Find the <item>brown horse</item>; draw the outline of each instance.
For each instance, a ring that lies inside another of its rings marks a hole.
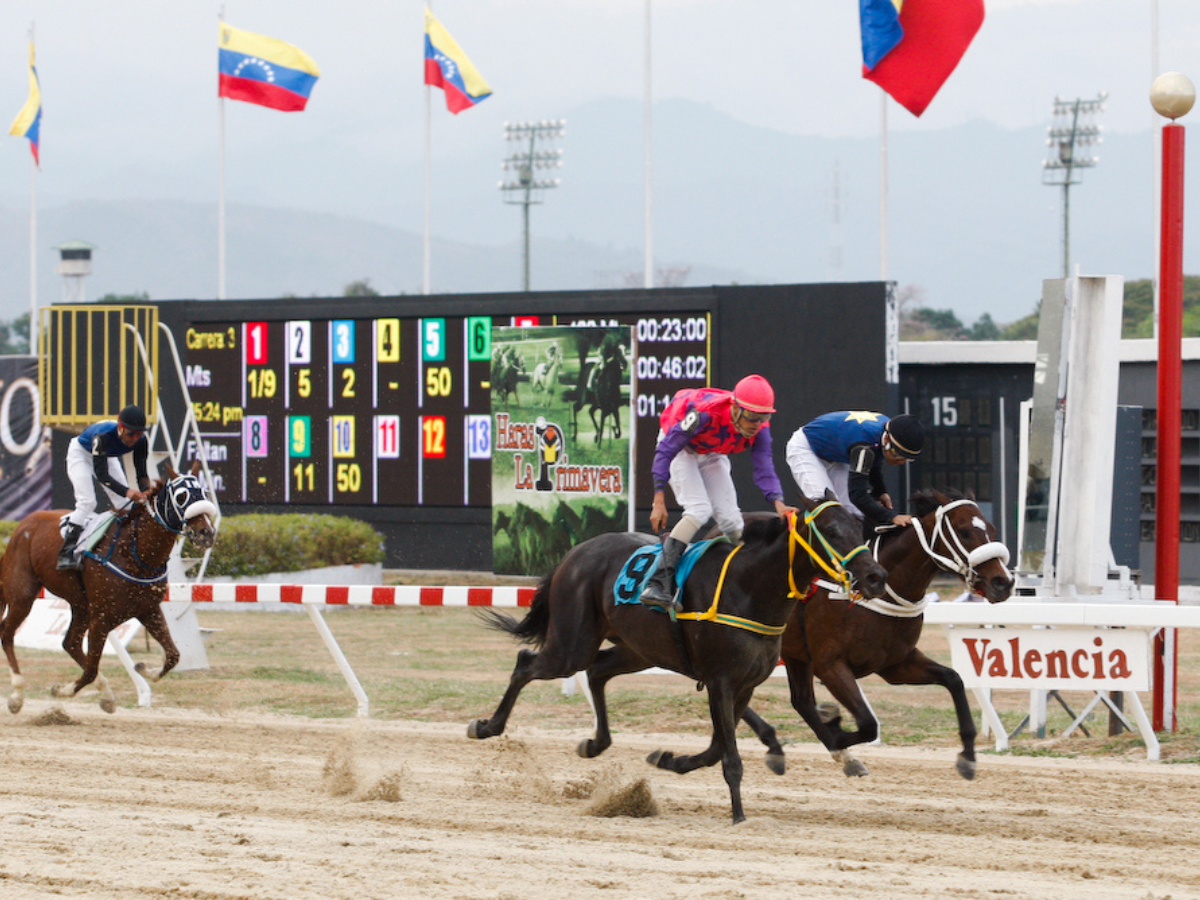
[[[611,745],[604,691],[609,679],[656,665],[671,669],[707,686],[713,731],[710,747],[691,757],[660,750],[648,757],[652,765],[682,774],[720,761],[730,793],[734,823],[745,820],[740,793],[742,764],[735,740],[734,729],[755,688],[773,671],[779,660],[780,637],[799,592],[822,568],[837,573],[847,586],[853,577],[866,596],[881,597],[887,575],[864,549],[857,520],[833,499],[820,504],[805,502],[808,511],[788,524],[776,517],[747,523],[743,545],[717,544],[699,558],[684,585],[679,620],[638,603],[639,579],[623,571],[632,554],[655,541],[651,535],[627,532],[603,534],[575,546],[540,583],[527,616],[521,622],[492,609],[483,613],[489,625],[539,649],[519,651],[508,689],[491,717],[470,723],[468,737],[483,738],[501,735],[521,690],[533,680],[564,678],[586,668],[596,716],[596,735],[578,745],[579,755],[594,758]],[[651,564],[648,557],[639,556],[629,565],[644,577]],[[615,646],[600,650],[606,639]]]
[[[62,542],[59,523],[68,510],[34,512],[21,521],[13,533],[0,563],[0,641],[8,661],[13,691],[8,700],[9,711],[15,714],[23,707],[25,683],[14,652],[14,637],[42,588],[68,602],[72,618],[63,642],[63,648],[83,670],[78,680],[51,688],[53,696],[70,697],[95,680],[101,694],[101,708],[110,713],[115,712],[115,699],[105,677],[99,673],[100,658],[110,631],[134,617],[162,647],[165,661],[159,671],[149,674],[139,662],[138,671],[155,682],[174,667],[180,658],[160,606],[167,589],[167,561],[177,538],[184,534],[197,548],[206,549],[214,543],[215,506],[207,497],[195,473],[179,475],[168,465],[166,483],[159,481],[148,491],[148,500],[117,516],[92,550],[85,552],[82,570],[56,570],[56,561]]]
[[[877,538],[871,550],[888,573],[887,599],[856,604],[832,597],[822,589],[794,610],[782,639],[782,657],[787,669],[793,706],[849,776],[864,776],[869,770],[846,748],[877,739],[879,724],[856,680],[875,673],[891,684],[941,684],[953,698],[963,748],[955,767],[964,778],[974,778],[976,728],[961,678],[953,669],[929,659],[917,646],[923,623],[924,597],[938,571],[956,573],[971,590],[995,604],[1009,598],[1015,582],[1007,567],[1008,549],[995,540],[995,529],[973,500],[956,493],[925,490],[909,498],[914,520],[911,526],[892,530]],[[844,731],[835,704],[832,716],[819,709],[814,692],[815,676],[853,716],[858,730]],[[774,729],[749,708],[743,718],[773,752],[781,753]]]

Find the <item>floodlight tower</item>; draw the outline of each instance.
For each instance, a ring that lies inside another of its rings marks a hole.
[[[547,142],[565,136],[565,119],[504,123],[505,140],[519,142],[516,149],[502,161],[502,169],[513,174],[498,184],[506,203],[521,205],[523,210],[523,290],[530,291],[530,242],[529,211],[530,205],[542,203],[542,192],[556,187],[561,183],[560,178],[541,178],[535,171],[562,168],[563,149],[538,149],[538,142]]]
[[[1048,130],[1047,145],[1052,149],[1043,164],[1043,184],[1063,186],[1063,278],[1070,278],[1069,224],[1070,216],[1069,189],[1072,184],[1079,184],[1082,180],[1082,169],[1093,167],[1100,161],[1097,156],[1081,155],[1076,151],[1102,142],[1101,126],[1094,124],[1093,118],[1105,109],[1103,105],[1108,93],[1102,91],[1095,100],[1065,100],[1055,97],[1053,113],[1055,122]]]

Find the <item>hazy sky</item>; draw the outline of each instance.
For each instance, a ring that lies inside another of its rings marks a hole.
[[[241,103],[226,103],[227,148],[277,156],[280,177],[291,179],[293,206],[306,208],[306,187],[314,179],[336,179],[336,172],[314,172],[305,165],[306,148],[372,142],[405,161],[423,157],[425,90],[422,83],[423,0],[227,0],[4,0],[0,5],[0,117],[6,129],[26,98],[27,33],[34,22],[44,106],[39,205],[103,195],[115,167],[156,170],[187,159],[192,183],[217,183],[217,19],[222,8],[229,24],[295,43],[313,57],[323,72],[306,112],[289,115]],[[880,132],[880,89],[862,79],[857,1],[847,0],[653,0],[653,96],[701,101],[749,123],[790,133],[827,136],[869,136]],[[1011,129],[1049,123],[1053,98],[1110,95],[1102,125],[1115,132],[1149,131],[1155,121],[1147,97],[1152,77],[1152,0],[986,0],[987,19],[960,66],[920,120],[889,103],[890,129],[936,131],[979,118]],[[494,96],[454,118],[434,91],[433,139],[438,159],[452,159],[457,148],[484,144],[499,149],[503,121],[555,117],[592,98],[643,96],[645,0],[434,0],[431,7],[491,84]],[[1200,0],[1157,0],[1159,71],[1181,70],[1200,82]],[[27,207],[30,183],[27,142],[6,136],[0,142],[0,204]],[[615,244],[639,247],[642,235],[613,235]],[[422,221],[395,223],[420,232]],[[640,191],[640,170],[629,181]]]

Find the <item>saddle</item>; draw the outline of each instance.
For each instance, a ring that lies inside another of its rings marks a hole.
[[[76,544],[72,557],[75,563],[79,563],[84,553],[91,551],[104,535],[109,525],[116,517],[114,511],[108,510],[99,514],[93,515],[85,524],[82,532]],[[70,515],[61,517],[60,522],[60,534],[65,538]]]
[[[616,604],[640,604],[640,597],[644,584],[658,568],[662,552],[662,544],[656,543],[641,548],[633,553],[622,568],[614,583],[614,598]],[[688,546],[676,568],[675,577],[677,587],[681,592],[688,577],[699,558],[716,543],[729,543],[728,538],[722,537],[697,542]]]

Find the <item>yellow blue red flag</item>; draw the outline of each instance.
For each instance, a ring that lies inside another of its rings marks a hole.
[[[219,96],[251,103],[283,111],[303,111],[320,72],[312,58],[298,48],[280,40],[234,28],[222,22],[219,27]]]
[[[449,33],[427,7],[425,13],[425,85],[443,88],[447,107],[454,114],[473,106],[490,96],[493,91]]]
[[[914,115],[920,116],[957,66],[984,21],[984,0],[859,0],[863,53],[863,77],[876,83]]]
[[[40,87],[35,64],[35,55],[34,46],[31,41],[30,46],[29,75],[30,79],[30,94],[25,104],[11,125],[10,135],[27,138],[30,142],[30,147],[35,163],[40,166],[39,152],[40,144],[40,125],[42,114]]]

